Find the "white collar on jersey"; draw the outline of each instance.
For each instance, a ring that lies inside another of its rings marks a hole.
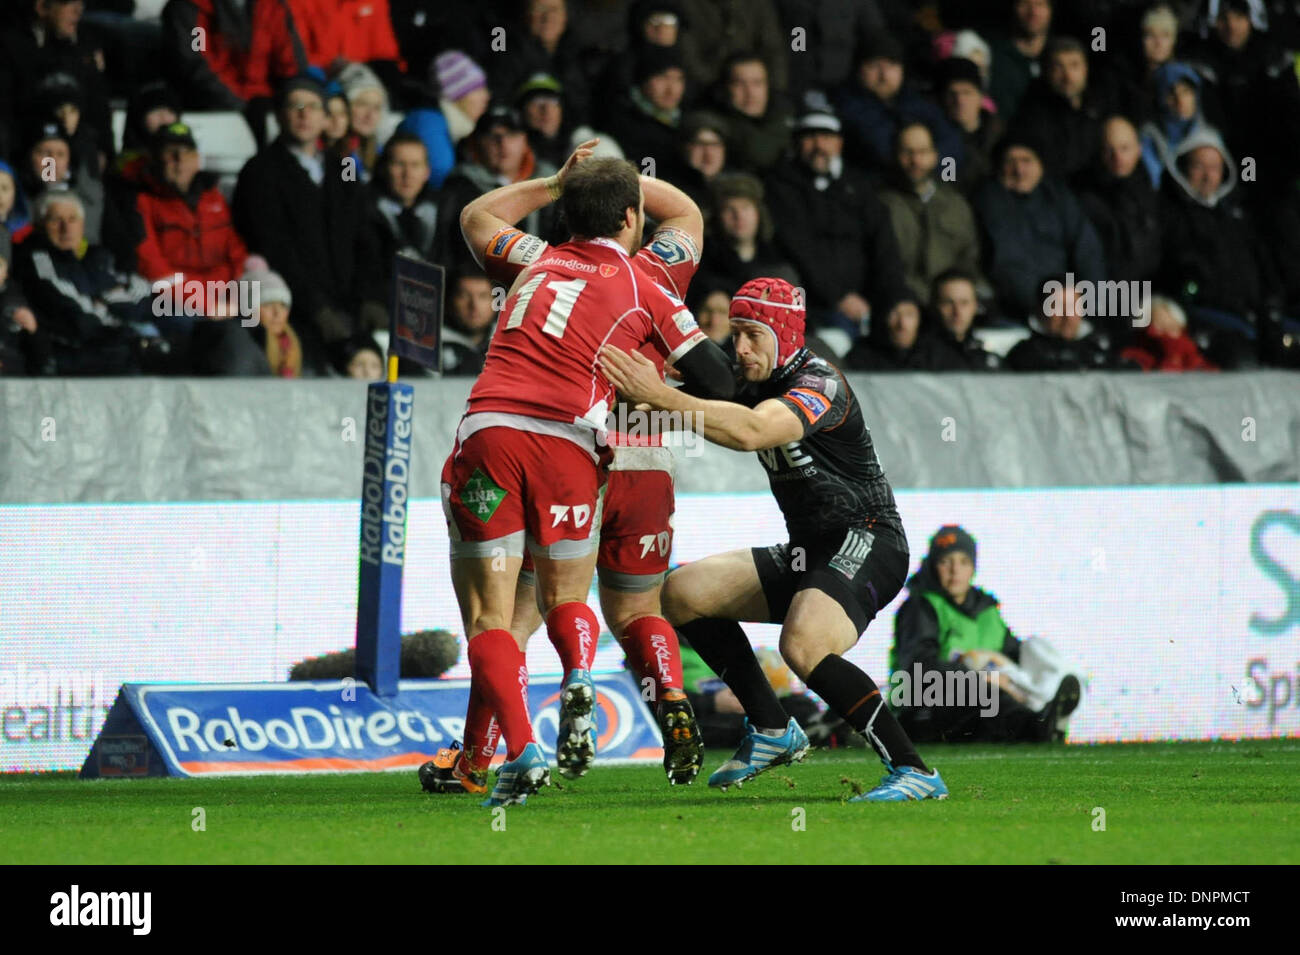
[[[616,250],[625,258],[629,258],[628,252],[616,240],[606,237],[597,237],[583,241],[595,244],[603,245]]]

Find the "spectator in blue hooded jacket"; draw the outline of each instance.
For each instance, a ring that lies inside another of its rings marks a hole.
[[[1157,114],[1154,120],[1141,127],[1142,161],[1154,187],[1160,185],[1167,164],[1190,133],[1205,125],[1200,101],[1202,85],[1201,76],[1188,64],[1170,61],[1155,70],[1154,78],[1157,94]]]

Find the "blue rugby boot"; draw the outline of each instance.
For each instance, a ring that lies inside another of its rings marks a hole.
[[[548,763],[540,747],[535,742],[528,744],[517,759],[505,763],[499,768],[496,783],[490,796],[480,804],[485,807],[493,807],[524,804],[527,796],[550,784],[550,775]]]
[[[709,777],[708,784],[710,788],[719,788],[724,791],[733,784],[739,787],[745,782],[773,767],[801,761],[806,755],[810,745],[808,738],[792,717],[788,723],[784,734],[778,737],[767,736],[759,732],[746,721],[748,733],[733,757],[725,763]]]
[[[898,769],[886,764],[887,774],[881,780],[880,784],[871,790],[851,798],[849,802],[886,801],[901,801],[948,798],[950,792],[936,769],[927,774],[913,767],[904,766]]]

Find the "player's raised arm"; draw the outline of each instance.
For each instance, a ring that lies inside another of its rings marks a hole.
[[[462,234],[477,264],[483,268],[487,267],[485,254],[488,243],[504,228],[509,228],[531,213],[557,200],[562,192],[564,180],[569,170],[578,163],[591,156],[598,138],[579,144],[556,175],[542,179],[532,179],[499,187],[471,201],[461,212],[460,223]]]
[[[702,214],[698,206],[686,193],[669,183],[652,177],[640,176],[644,197],[645,214],[659,223],[659,229],[678,229],[689,235],[697,249],[702,248],[703,242],[704,224]]]

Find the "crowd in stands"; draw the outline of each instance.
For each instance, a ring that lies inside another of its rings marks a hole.
[[[599,136],[599,154],[618,155],[684,189],[705,211],[707,240],[689,301],[707,334],[725,342],[728,296],[755,275],[777,275],[805,288],[813,346],[850,369],[881,371],[1215,370],[1300,364],[1300,3],[1293,0],[363,0],[9,0],[0,13],[0,375],[194,374],[379,377],[393,257],[402,252],[448,268],[443,373],[476,375],[501,302],[459,236],[460,209],[500,184],[553,174],[577,142]],[[228,181],[206,170],[194,124],[205,111],[238,111],[246,121],[257,150]],[[551,206],[529,215],[521,225],[555,243],[567,235]],[[256,285],[256,300],[218,295],[225,283]]]

